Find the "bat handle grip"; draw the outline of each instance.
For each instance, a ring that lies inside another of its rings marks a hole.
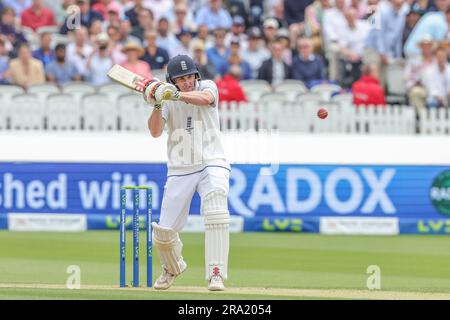
[[[145,92],[145,90],[148,86],[149,85],[155,80],[146,79],[142,79],[142,80],[137,81],[136,88],[137,91],[141,92]]]

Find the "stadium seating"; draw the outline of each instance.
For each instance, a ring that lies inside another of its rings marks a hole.
[[[151,108],[149,106],[140,96],[133,94],[124,94],[119,97],[118,102],[119,126],[120,131],[148,131],[147,120],[150,115]]]
[[[64,84],[61,89],[62,93],[66,93],[71,95],[75,98],[75,102],[79,107],[81,104],[81,102],[83,95],[95,93],[96,89],[92,86],[87,83],[81,82],[70,82],[65,84]]]
[[[301,94],[297,95],[295,102],[301,104],[301,105],[305,105],[311,103],[317,103],[323,100],[322,95],[318,94],[320,93],[315,93],[310,92],[303,94]]]
[[[43,130],[45,125],[45,111],[44,107],[34,94],[17,94],[12,97],[10,102],[9,111],[10,129],[15,130],[25,131],[32,130]]]
[[[111,103],[110,99],[106,94],[97,93],[95,94],[88,94],[83,97],[82,102],[82,111],[83,129],[86,131],[116,131],[118,127],[118,121],[116,103]]]
[[[299,94],[307,93],[309,91],[308,90],[302,82],[297,80],[284,80],[283,82],[276,86],[275,86],[274,90],[275,92],[284,93],[286,97],[287,100],[291,101],[295,101],[295,100]]]
[[[263,80],[244,80],[240,82],[240,83],[248,100],[254,102],[258,101],[261,96],[266,93],[272,92],[272,88],[269,83]]]
[[[72,131],[81,129],[80,106],[75,102],[75,98],[73,96],[66,93],[58,93],[49,95],[45,105],[45,113],[47,121],[47,130],[52,131]]]
[[[130,94],[135,92],[123,86],[116,83],[109,83],[111,84],[106,84],[98,87],[96,92],[107,95],[111,102],[115,103],[120,95],[125,94]]]
[[[60,93],[60,91],[59,87],[52,83],[47,83],[43,84],[31,86],[27,89],[27,93],[31,93],[36,95],[40,101],[40,102],[44,104],[49,95],[52,94],[56,93]]]
[[[25,93],[25,91],[22,87],[13,85],[0,85],[0,101],[9,101],[13,95]]]
[[[338,85],[326,83],[322,83],[312,87],[310,91],[314,93],[319,93],[324,101],[330,101],[333,94],[341,91],[341,87]]]
[[[349,93],[345,93],[343,94],[339,94],[332,97],[331,100],[332,102],[336,102],[341,104],[343,106],[348,107],[352,107],[353,101],[353,95]]]
[[[437,109],[425,110],[420,113],[417,122],[415,109],[406,105],[355,107],[352,102],[352,95],[348,93],[333,96],[330,101],[324,101],[324,94],[317,90],[301,93],[292,101],[285,92],[269,91],[264,92],[256,102],[240,103],[220,103],[220,123],[222,131],[246,131],[279,130],[283,132],[292,132],[315,133],[330,132],[356,134],[450,134],[450,115],[447,109]],[[61,94],[58,87],[50,83],[30,87],[26,93],[19,86],[0,86],[0,131],[11,130],[37,130],[60,131],[74,130],[97,131],[147,131],[147,121],[152,109],[144,101],[140,94],[113,83],[96,88],[83,83],[71,83],[64,86]],[[328,109],[329,116],[325,121],[317,118],[317,110],[322,107]],[[263,87],[268,83],[254,82],[248,85]],[[326,90],[328,99],[331,90]]]

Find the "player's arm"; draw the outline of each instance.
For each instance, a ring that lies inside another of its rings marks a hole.
[[[212,93],[207,91],[193,91],[189,92],[179,92],[179,100],[180,100],[186,103],[195,105],[200,106],[210,106],[215,103],[215,99]]]
[[[197,91],[183,92],[179,91],[174,85],[166,83],[161,85],[160,89],[162,93],[160,99],[161,101],[165,100],[180,101],[198,106],[207,106],[205,107],[213,106],[215,102],[215,97],[213,93],[208,90]]]
[[[148,120],[148,127],[151,135],[155,138],[160,137],[164,129],[165,124],[165,120],[162,116],[162,105],[160,104],[156,104],[151,115]]]

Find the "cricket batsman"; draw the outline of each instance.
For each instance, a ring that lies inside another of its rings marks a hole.
[[[191,201],[195,191],[199,193],[201,200],[201,213],[204,217],[205,229],[205,273],[209,291],[221,291],[225,289],[224,282],[227,278],[227,270],[229,247],[229,224],[230,218],[227,202],[229,187],[230,166],[225,156],[221,141],[218,110],[218,89],[212,80],[202,80],[194,62],[188,55],[178,55],[170,60],[167,67],[166,82],[150,81],[143,88],[144,99],[152,104],[154,108],[148,122],[148,127],[153,138],[159,137],[166,126],[168,137],[167,143],[168,165],[168,173],[163,195],[159,224],[153,221],[153,245],[159,251],[162,265],[162,273],[154,285],[154,289],[168,289],[174,281],[187,267],[182,255],[182,244],[179,234],[187,222]]]

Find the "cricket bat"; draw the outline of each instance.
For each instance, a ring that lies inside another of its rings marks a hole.
[[[117,64],[116,64],[108,71],[107,75],[114,81],[135,91],[142,92],[143,90],[143,84],[147,79],[141,76],[136,74],[125,68]]]

